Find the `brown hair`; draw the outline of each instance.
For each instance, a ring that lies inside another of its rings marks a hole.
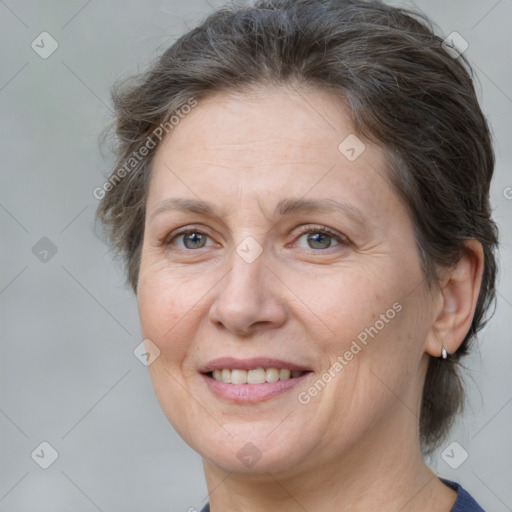
[[[300,84],[322,87],[341,97],[349,110],[356,132],[379,144],[389,155],[389,178],[408,208],[415,227],[418,248],[427,283],[435,283],[440,269],[457,263],[466,240],[475,239],[482,244],[485,258],[483,278],[475,314],[470,329],[458,351],[448,360],[431,357],[424,387],[420,419],[420,436],[425,454],[437,446],[447,433],[457,413],[461,411],[464,397],[458,359],[468,352],[471,341],[487,320],[486,314],[495,299],[497,228],[490,215],[489,189],[494,167],[494,157],[489,127],[478,103],[472,80],[473,72],[464,54],[455,59],[442,47],[443,39],[435,35],[430,20],[421,14],[387,5],[377,0],[258,0],[250,4],[231,4],[213,13],[200,25],[179,38],[146,72],[114,89],[116,155],[118,160],[111,177],[119,177],[119,169],[124,168],[123,178],[102,189],[97,215],[113,248],[124,258],[129,283],[136,294],[144,227],[145,205],[153,155],[160,141],[159,128],[173,129],[168,120],[187,104],[218,91],[243,91],[247,86]],[[150,140],[153,144],[146,158],[133,159]],[[134,160],[128,169],[125,162]]]

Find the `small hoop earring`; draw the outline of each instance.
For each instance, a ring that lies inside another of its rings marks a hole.
[[[448,355],[446,348],[443,345],[442,350],[441,354],[442,358],[443,359],[447,359]]]

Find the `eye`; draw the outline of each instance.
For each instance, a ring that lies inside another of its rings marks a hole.
[[[211,237],[195,228],[189,228],[176,234],[171,238],[166,241],[165,245],[176,245],[178,249],[186,250],[199,249],[206,247],[206,240]],[[175,240],[182,240],[182,245],[176,244],[172,242]]]
[[[311,249],[315,251],[329,249],[338,245],[346,246],[350,243],[344,236],[324,226],[307,225],[302,227],[301,231],[299,232],[300,236],[293,245],[294,246],[303,238],[308,246],[298,245],[306,249]],[[207,246],[207,239],[212,240],[210,236],[194,227],[190,227],[167,238],[165,241],[166,246],[174,246],[179,250],[185,250],[183,251],[198,249],[215,246],[215,242]]]
[[[348,245],[348,240],[342,235],[323,226],[305,226],[300,233],[302,233],[298,240],[305,239],[305,243],[309,245],[306,249],[323,250],[328,249],[337,245]],[[337,240],[338,244],[333,244],[333,240]]]

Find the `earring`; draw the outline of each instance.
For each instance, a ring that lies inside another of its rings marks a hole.
[[[441,356],[443,359],[447,359],[447,358],[449,354],[448,354],[446,349],[443,345],[442,349]]]

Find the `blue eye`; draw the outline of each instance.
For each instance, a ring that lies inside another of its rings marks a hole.
[[[299,240],[307,236],[306,241],[309,247],[300,246],[300,247],[316,251],[320,251],[331,248],[337,245],[348,245],[348,240],[342,235],[323,226],[309,226],[303,226],[301,236],[297,239]],[[211,239],[211,237],[198,229],[192,227],[184,230],[176,234],[165,242],[166,246],[174,245],[177,249],[187,251],[215,246],[215,242],[207,246],[207,239]],[[174,242],[181,239],[181,244]]]
[[[302,235],[297,239],[299,240],[306,236],[306,243],[309,244],[308,249],[319,250],[323,250],[328,249],[336,245],[345,245],[346,243],[341,236],[325,227],[314,227],[312,230],[311,226],[306,226],[307,231],[303,231]],[[337,240],[338,244],[332,244],[333,240]]]
[[[183,239],[183,247],[178,247],[178,248],[187,250],[188,249],[200,249],[206,247],[206,239],[210,237],[202,232],[198,230],[194,229],[189,229],[180,233],[179,233],[170,240],[167,244],[170,245],[172,240],[179,239]]]

